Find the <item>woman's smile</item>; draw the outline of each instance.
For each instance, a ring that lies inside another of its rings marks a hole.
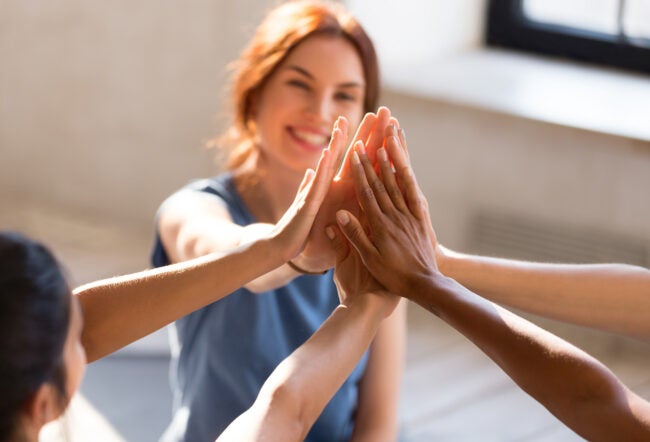
[[[330,139],[330,134],[325,134],[320,131],[310,129],[300,128],[289,126],[287,128],[287,132],[293,141],[294,141],[302,147],[310,151],[318,151],[322,150],[328,146]]]

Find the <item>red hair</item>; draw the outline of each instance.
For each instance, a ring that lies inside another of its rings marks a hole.
[[[362,27],[350,13],[340,4],[316,0],[299,0],[284,3],[272,10],[257,28],[254,36],[239,58],[232,64],[233,70],[231,98],[234,109],[233,120],[229,129],[220,140],[232,149],[228,155],[227,168],[232,170],[243,164],[254,150],[254,131],[251,125],[252,115],[252,101],[278,66],[294,48],[307,38],[316,34],[334,36],[344,38],[354,46],[360,58],[365,76],[364,111],[369,112],[376,108],[379,92],[379,70],[377,56],[372,42]]]

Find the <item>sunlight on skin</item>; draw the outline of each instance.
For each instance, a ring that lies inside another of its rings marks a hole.
[[[306,248],[303,252],[306,256],[318,256],[322,266],[322,270],[330,268],[334,265],[335,257],[330,241],[325,234],[325,226],[335,224],[335,215],[338,209],[344,208],[355,214],[359,213],[359,207],[355,196],[354,185],[350,165],[350,159],[353,146],[360,140],[363,144],[370,157],[375,158],[376,152],[384,143],[386,129],[389,125],[397,121],[392,117],[388,107],[379,107],[377,114],[369,113],[365,115],[351,143],[344,156],[341,167],[337,175],[332,181],[327,195],[322,204],[311,231]]]

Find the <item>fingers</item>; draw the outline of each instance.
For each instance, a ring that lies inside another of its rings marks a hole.
[[[337,224],[339,228],[343,233],[349,242],[359,254],[365,264],[369,261],[367,260],[379,252],[370,240],[363,229],[358,219],[349,212],[345,210],[339,210],[336,215]]]
[[[332,158],[332,153],[329,148],[325,148],[322,152],[315,172],[307,170],[300,189],[308,189],[305,198],[305,203],[311,206],[309,212],[314,211],[316,213],[327,193],[334,172],[334,168]],[[296,200],[301,198],[301,191],[299,190]]]
[[[328,147],[322,151],[316,171],[316,175],[314,179],[313,189],[309,189],[316,193],[312,196],[318,201],[322,201],[329,188],[329,185],[336,171],[338,163],[337,160],[342,156],[343,148],[347,141],[347,137],[348,123],[346,118],[341,116],[337,120],[334,126],[330,142]]]
[[[406,137],[404,129],[400,126],[399,122],[396,117],[391,117],[388,128],[386,130],[386,138],[392,135],[396,135],[400,143],[400,145],[405,154],[407,159],[409,159],[409,155],[407,146],[406,141]]]
[[[348,137],[348,130],[349,124],[346,118],[342,116],[339,116],[336,121],[332,130],[331,138],[327,148],[332,152],[333,159],[332,164],[333,174],[329,177],[332,178],[341,163]]]
[[[399,130],[400,124],[399,126],[399,122],[396,117],[392,116],[391,116],[388,123],[388,128],[390,128],[390,126],[393,126]]]
[[[350,249],[347,241],[344,236],[337,231],[339,227],[333,226],[326,226],[325,232],[328,237],[331,241],[335,254],[337,267],[340,264],[348,257]]]
[[[395,208],[404,214],[409,209],[398,184],[385,148],[380,148],[377,153],[377,158],[382,179],[383,184],[387,193]]]
[[[386,145],[391,159],[395,168],[395,173],[404,195],[409,209],[418,219],[422,219],[421,193],[407,156],[399,140],[394,131],[387,138]]]
[[[410,162],[410,157],[406,141],[406,136],[404,128],[400,128],[398,132],[399,134],[399,140],[404,152],[405,152],[407,158]]]
[[[351,161],[352,165],[353,180],[357,199],[362,208],[366,213],[368,218],[371,223],[378,222],[382,215],[382,211],[375,197],[375,193],[369,184],[366,171],[360,159],[357,148],[361,149],[360,142],[358,142],[353,152]],[[374,170],[372,172],[374,175]]]
[[[309,189],[313,181],[315,174],[314,170],[310,168],[308,168],[305,172],[305,174],[299,186],[298,190],[298,194],[301,194],[305,189]]]
[[[348,140],[349,122],[344,116],[339,116],[336,121],[332,130],[332,134],[328,148],[332,151],[333,160],[332,165],[335,174],[338,168],[341,164],[341,162],[345,153],[345,146]]]
[[[369,184],[369,189],[365,189],[364,180],[359,180],[359,184],[363,187],[359,189],[364,193],[372,192],[372,195],[366,195],[370,205],[372,196],[383,213],[390,213],[394,210],[394,206],[389,195],[388,194],[384,185],[375,172],[374,168],[366,154],[361,149],[363,145],[355,145],[355,153],[360,161],[365,177],[365,183]],[[388,172],[391,177],[393,174],[392,169]],[[379,150],[383,150],[385,155],[385,150],[382,148]],[[362,208],[366,209],[362,203]]]
[[[368,138],[374,126],[377,119],[377,115],[371,112],[365,114],[361,122],[353,139],[353,143],[356,143],[357,141],[361,141],[365,142]]]
[[[372,164],[375,164],[376,151],[383,145],[385,136],[386,129],[389,124],[391,116],[390,110],[385,107],[379,107],[377,114],[377,118],[373,128],[367,140],[364,140],[368,156]]]
[[[374,126],[377,116],[373,113],[367,113],[360,124],[354,137],[349,149],[345,150],[345,156],[336,178],[339,179],[349,176],[350,170],[350,161],[353,145],[359,141],[366,142]]]

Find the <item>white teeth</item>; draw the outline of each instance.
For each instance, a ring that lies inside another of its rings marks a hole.
[[[327,144],[329,140],[329,138],[325,136],[309,132],[304,131],[294,130],[293,132],[295,136],[301,140],[310,144],[319,146]]]

